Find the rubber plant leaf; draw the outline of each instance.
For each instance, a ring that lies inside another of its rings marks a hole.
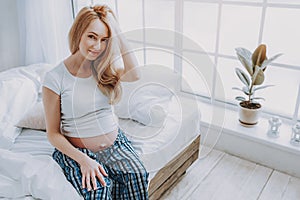
[[[244,83],[248,88],[250,84],[250,80],[247,74],[243,71],[238,68],[235,69],[235,70],[238,77],[242,82],[243,83]]]
[[[266,100],[264,98],[260,97],[254,97],[250,99],[251,101],[254,100]]]
[[[245,101],[246,99],[244,97],[238,96],[234,98],[237,100],[240,101]]]
[[[261,67],[263,70],[264,71],[266,69],[267,65],[268,65],[276,59],[282,55],[283,55],[281,52],[280,54],[276,54],[276,55],[270,58],[265,60],[262,64]]]
[[[257,66],[255,65],[260,66],[261,66],[263,62],[267,59],[266,54],[266,45],[264,44],[262,44],[258,46],[255,50],[252,55],[252,67]]]
[[[254,88],[254,92],[255,91],[263,89],[274,86],[275,85],[266,85],[262,86]]]
[[[237,87],[232,87],[233,90],[236,90],[244,92],[243,90]]]
[[[250,75],[253,75],[254,72],[253,71],[251,60],[251,57],[252,53],[248,50],[244,48],[240,47],[239,48],[235,48],[236,52],[238,58],[242,64],[246,69]]]
[[[258,66],[256,65],[254,69],[255,69],[254,72],[253,78],[252,82],[253,80],[253,85],[261,85],[264,81],[264,73],[262,69]]]

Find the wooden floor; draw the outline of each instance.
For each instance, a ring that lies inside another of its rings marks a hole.
[[[166,200],[212,200],[252,200],[256,199],[265,200],[300,200],[300,179],[289,175],[243,159],[215,150],[214,150],[204,158],[203,157],[210,149],[205,148],[200,151],[200,157],[189,169],[178,184],[172,188],[172,190],[165,193],[161,199]]]

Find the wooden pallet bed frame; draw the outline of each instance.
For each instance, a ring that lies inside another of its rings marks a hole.
[[[160,199],[160,197],[180,180],[181,176],[185,174],[186,171],[191,165],[197,159],[199,155],[200,141],[200,135],[199,135],[179,154],[169,162],[168,162],[166,166],[165,166],[157,172],[153,179],[151,179],[149,187],[149,199],[151,200],[155,200]]]

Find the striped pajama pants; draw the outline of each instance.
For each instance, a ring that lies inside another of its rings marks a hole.
[[[148,185],[148,174],[144,166],[129,141],[124,134],[120,128],[119,132],[116,140],[112,146],[99,152],[95,153],[88,149],[80,148],[76,148],[86,154],[91,158],[97,160],[104,168],[108,175],[107,177],[104,177],[106,184],[104,188],[97,179],[97,190],[93,190],[89,191],[82,188],[82,177],[79,164],[75,161],[62,153],[56,149],[52,155],[54,159],[61,167],[68,181],[74,186],[78,193],[82,195],[87,200],[148,200],[148,193],[147,189]]]

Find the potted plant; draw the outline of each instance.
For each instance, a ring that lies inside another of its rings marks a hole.
[[[277,58],[283,54],[278,54],[268,59],[266,55],[266,44],[260,44],[252,54],[248,49],[242,48],[236,48],[236,53],[239,60],[243,66],[246,70],[246,72],[239,68],[235,68],[235,72],[239,79],[243,84],[243,88],[234,87],[231,89],[242,91],[247,97],[241,96],[237,96],[235,99],[239,101],[239,120],[242,125],[247,126],[252,126],[258,123],[259,115],[261,108],[261,104],[256,100],[264,100],[264,98],[255,96],[255,92],[258,90],[264,89],[273,85],[262,85],[265,79],[265,72],[267,65],[268,65]]]

